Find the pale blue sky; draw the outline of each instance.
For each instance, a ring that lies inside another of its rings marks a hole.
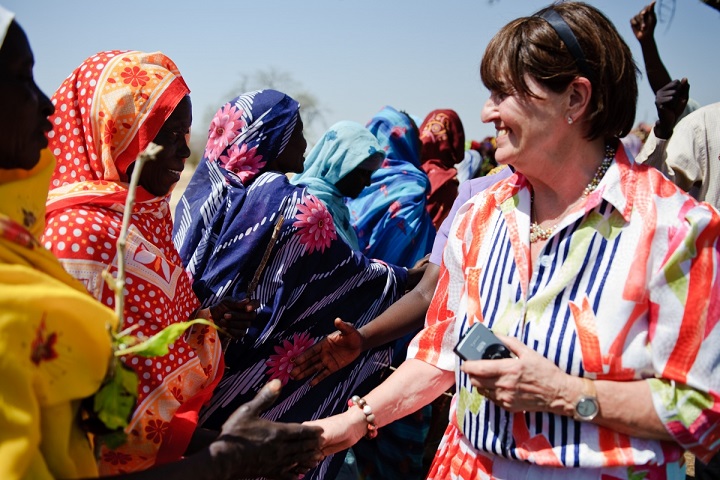
[[[160,50],[175,60],[191,89],[195,116],[194,135],[204,136],[208,112],[228,100],[241,75],[271,68],[287,72],[309,92],[316,96],[326,112],[321,130],[340,120],[354,120],[364,124],[387,103],[421,117],[436,108],[453,108],[462,117],[467,137],[477,139],[494,134],[494,128],[480,122],[480,110],[488,95],[479,79],[478,66],[487,42],[508,20],[530,14],[551,2],[547,0],[450,0],[443,2],[419,0],[254,0],[161,1],[157,0],[0,0],[5,7],[13,11],[28,34],[36,58],[35,79],[49,96],[83,59],[101,50],[115,49]],[[656,30],[656,38],[664,61],[672,77],[689,77],[692,98],[703,104],[720,101],[720,56],[720,13],[696,0],[678,0],[672,24],[667,23],[668,10],[660,11],[662,22]],[[650,0],[589,0],[611,18],[631,48],[644,73],[641,52],[629,26],[629,20]],[[637,121],[655,121],[654,96],[645,77],[641,78]],[[311,137],[323,132],[307,132]]]

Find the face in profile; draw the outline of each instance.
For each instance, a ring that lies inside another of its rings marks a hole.
[[[6,37],[0,50],[0,122],[0,168],[20,168],[28,170],[34,167],[38,162],[41,150],[47,147],[48,143],[46,135],[53,127],[48,118],[54,112],[54,108],[48,97],[39,89],[34,80],[33,73],[34,58],[27,38],[24,32],[16,22],[11,22]]]
[[[496,131],[496,142],[495,159],[498,164],[510,164],[524,173],[527,171],[528,166],[532,166],[537,155],[542,152],[552,151],[554,142],[557,142],[557,132],[561,132],[563,127],[567,125],[564,113],[563,94],[553,92],[529,76],[526,80],[531,93],[535,96],[524,95],[515,90],[510,93],[491,91],[491,95],[484,105],[481,116],[483,122],[495,124]]]
[[[148,192],[158,197],[167,195],[178,181],[185,165],[185,161],[190,155],[190,150],[188,146],[188,140],[192,119],[192,107],[189,95],[185,96],[178,104],[173,112],[160,129],[153,142],[163,147],[155,160],[144,164],[139,183]],[[132,174],[133,164],[128,170],[128,177]]]
[[[283,152],[278,157],[275,163],[276,168],[283,173],[302,173],[304,166],[304,155],[307,148],[307,143],[303,134],[303,122],[298,115],[298,120],[291,136]]]

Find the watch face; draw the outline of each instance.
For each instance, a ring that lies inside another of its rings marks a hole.
[[[582,398],[578,403],[576,407],[576,411],[579,416],[583,418],[589,418],[591,419],[597,414],[598,408],[596,400],[589,398]]]

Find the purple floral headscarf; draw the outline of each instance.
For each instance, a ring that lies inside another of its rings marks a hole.
[[[247,185],[261,172],[269,159],[277,158],[284,150],[299,118],[299,104],[286,94],[273,90],[260,90],[243,94],[222,106],[217,112],[211,122],[208,133],[208,139],[204,153],[204,159],[216,162],[222,168],[236,175],[243,184]]]

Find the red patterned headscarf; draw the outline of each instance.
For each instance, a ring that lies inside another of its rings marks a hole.
[[[463,126],[456,112],[449,109],[433,110],[425,119],[420,128],[420,138],[422,143],[421,160],[421,168],[428,176],[432,188],[427,198],[427,208],[433,219],[433,223],[437,230],[449,212],[457,195],[459,182],[456,177],[458,171],[453,167],[463,159],[465,139]]]
[[[189,90],[174,63],[163,54],[132,51],[107,51],[90,57],[70,75],[52,97],[56,113],[50,117],[55,129],[49,135],[49,148],[58,160],[51,182],[43,242],[61,261],[67,271],[84,283],[89,292],[105,305],[114,307],[114,293],[102,278],[102,272],[109,264],[111,275],[117,272],[116,242],[119,236],[128,187],[126,172],[137,156],[155,137],[166,120]],[[130,355],[122,358],[139,376],[138,404],[127,430],[129,441],[115,450],[102,445],[100,463],[101,476],[145,469],[155,464],[178,459],[184,452],[196,425],[199,410],[211,394],[222,373],[221,347],[214,329],[198,326],[171,345],[169,355],[148,359]],[[150,337],[169,324],[187,320],[199,305],[172,239],[172,221],[167,197],[157,197],[138,186],[127,244],[124,327],[134,326],[137,336]]]
[[[56,110],[51,120],[55,126],[49,134],[50,148],[56,157],[58,165],[51,180],[50,204],[59,196],[105,196],[112,192],[120,193],[120,198],[125,187],[119,188],[117,182],[128,182],[126,172],[137,156],[155,137],[182,98],[190,92],[173,61],[161,53],[147,53],[135,51],[106,51],[89,58],[70,75],[51,98]],[[137,192],[142,199],[147,200],[152,197],[141,189]],[[109,201],[119,201],[118,195],[113,195]]]

